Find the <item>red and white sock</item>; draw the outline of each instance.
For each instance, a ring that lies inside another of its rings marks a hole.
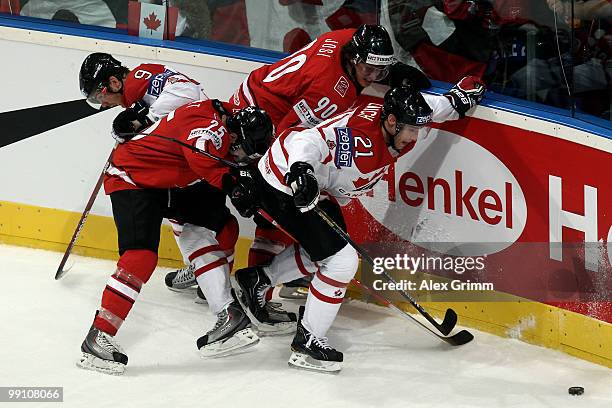
[[[320,269],[315,275],[310,285],[304,315],[302,322],[305,328],[314,334],[318,337],[325,337],[328,331],[335,319],[346,292],[347,286],[357,271],[358,261],[357,253],[350,245],[346,245],[345,247],[335,254],[319,262]]]
[[[185,262],[194,265],[194,274],[199,286],[207,300],[210,312],[216,315],[232,301],[231,290],[229,280],[229,269],[228,260],[225,252],[217,240],[215,232],[206,228],[187,223],[183,225],[183,230],[180,236],[179,243],[182,254],[186,257]]]

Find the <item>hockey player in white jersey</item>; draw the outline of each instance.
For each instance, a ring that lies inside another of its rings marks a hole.
[[[480,79],[467,76],[443,96],[424,95],[410,87],[393,88],[387,92],[383,103],[366,103],[332,118],[312,129],[291,128],[281,134],[258,163],[258,171],[253,174],[254,180],[259,180],[262,190],[249,204],[240,191],[229,195],[240,197],[234,205],[261,207],[298,241],[302,248],[300,256],[316,272],[311,284],[305,308],[300,308],[297,332],[292,343],[292,352],[289,365],[320,371],[340,371],[344,355],[328,343],[326,335],[336,316],[348,285],[357,270],[358,260],[356,251],[335,233],[312,209],[317,205],[342,227],[346,228],[339,205],[347,204],[350,199],[366,193],[381,179],[405,146],[416,140],[420,131],[430,123],[458,119],[481,100],[485,89]],[[268,266],[259,268],[258,274],[265,275],[272,285],[300,277],[300,271],[295,266],[295,247],[289,247]]]

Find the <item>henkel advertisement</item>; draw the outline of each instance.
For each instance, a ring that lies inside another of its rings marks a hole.
[[[394,270],[402,269],[399,261],[408,255],[414,269],[455,279],[459,282],[487,283],[477,287],[515,295],[565,308],[612,323],[612,274],[611,270],[612,246],[612,185],[610,171],[612,164],[610,153],[547,135],[474,118],[446,123],[421,134],[420,139],[410,151],[400,156],[395,164],[369,195],[356,200],[344,211],[351,236],[370,250],[373,257],[395,257]],[[455,268],[447,270],[445,262],[449,262]],[[466,268],[468,257],[471,267]],[[478,300],[474,297],[463,300]]]

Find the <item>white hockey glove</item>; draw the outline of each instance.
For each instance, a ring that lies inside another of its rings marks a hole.
[[[312,166],[305,162],[296,162],[291,165],[290,171],[285,176],[285,183],[293,190],[294,202],[300,212],[306,212],[312,210],[317,203],[320,194],[317,180],[314,174],[314,170]]]
[[[450,101],[453,107],[459,114],[461,119],[466,116],[467,111],[479,103],[482,99],[486,90],[486,86],[481,79],[475,76],[467,76],[462,79],[452,88],[448,92],[444,94]]]

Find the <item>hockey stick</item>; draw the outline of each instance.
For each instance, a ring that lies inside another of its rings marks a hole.
[[[96,183],[87,203],[66,250],[55,274],[55,280],[59,280],[61,278],[67,273],[69,269],[63,269],[69,257],[81,231],[98,194],[103,182],[105,173],[109,166],[113,154],[117,145],[115,144]]]
[[[445,315],[444,322],[440,324],[413,298],[407,292],[400,290],[400,292],[417,310],[422,315],[443,334],[443,337],[410,315],[405,313],[385,299],[382,301],[394,309],[403,313],[404,316],[409,318],[439,338],[452,345],[462,345],[472,340],[473,336],[470,332],[463,330],[453,336],[446,337],[452,330],[456,324],[457,320],[457,316],[453,309],[448,309]],[[372,265],[374,264],[373,259],[360,247],[323,211],[318,207],[314,207],[317,214],[337,233],[349,244],[353,246],[362,256],[362,257]],[[174,142],[190,150],[201,154],[232,168],[238,168],[243,167],[238,164],[219,157],[177,139],[154,133],[148,133],[148,135]],[[375,292],[359,282],[359,285],[378,298],[382,297]],[[383,275],[391,282],[397,282],[383,270]],[[279,227],[277,222],[272,223]],[[285,231],[290,237],[292,236]],[[272,219],[269,215],[268,218]]]
[[[375,298],[384,305],[390,308],[402,317],[418,325],[429,333],[437,337],[452,346],[459,346],[467,343],[474,339],[472,334],[466,330],[462,330],[454,335],[450,336],[440,335],[424,324],[396,306],[392,302],[358,280],[353,277],[352,282]],[[265,219],[288,236],[288,237],[297,242],[295,238],[272,218],[264,209],[258,209],[257,212]]]
[[[447,309],[444,319],[442,324],[439,324],[407,291],[400,289],[397,291],[412,304],[411,305],[444,335],[448,335],[457,323],[457,314],[451,308]],[[335,221],[328,216],[324,211],[315,205],[314,210],[338,235],[350,245],[372,266],[374,266],[374,261],[370,255],[365,250],[355,243],[345,231],[337,225]],[[398,287],[397,281],[384,270],[383,270],[382,274],[389,282],[394,283]]]
[[[104,175],[110,164],[110,161],[118,143],[116,143],[111,152],[97,181],[82,214],[66,250],[55,274],[55,280],[59,280],[67,273],[69,269],[64,269],[66,263],[69,257],[88,216],[103,183]],[[231,167],[239,167],[237,164],[215,156],[209,153],[188,144],[182,142],[176,139],[153,133],[149,133],[148,135],[154,136],[180,144],[196,152],[197,152]],[[144,133],[123,133],[118,136],[127,136],[144,135]]]

